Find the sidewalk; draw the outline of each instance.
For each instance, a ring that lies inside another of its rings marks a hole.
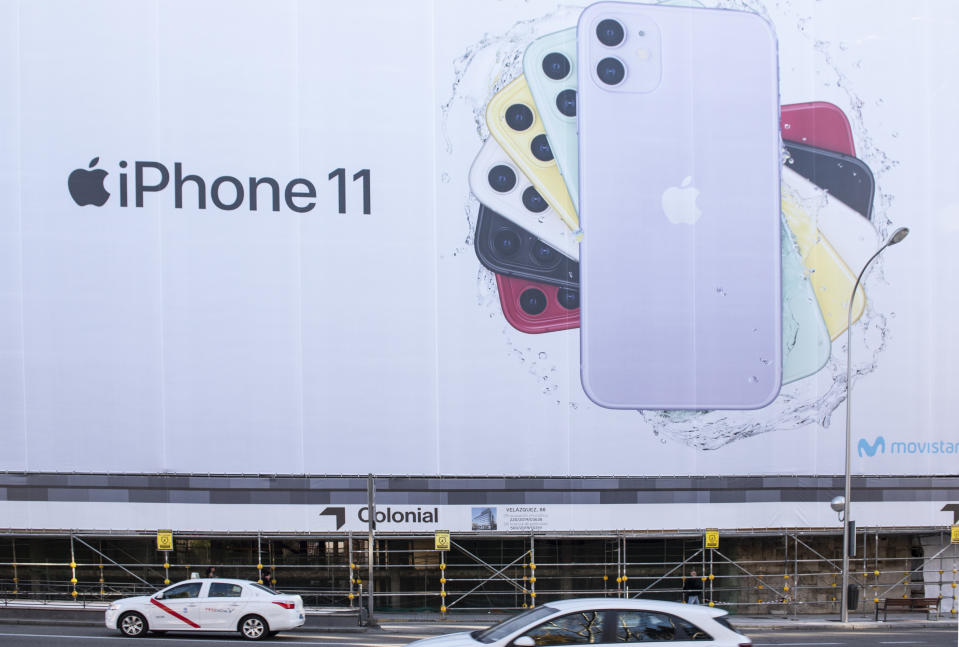
[[[845,624],[838,621],[838,614],[832,615],[817,614],[792,616],[772,615],[755,616],[747,615],[732,615],[729,620],[739,630],[745,632],[761,630],[824,631],[896,629],[911,628],[958,628],[957,615],[941,614],[939,620],[927,617],[926,613],[914,612],[910,613],[890,613],[887,622],[875,622],[872,614],[853,613]],[[104,602],[79,603],[67,602],[33,603],[17,601],[0,601],[0,624],[24,624],[58,626],[91,626],[103,624],[103,613],[108,605]],[[452,613],[445,616],[435,612],[414,612],[410,613],[375,613],[379,629],[397,633],[412,631],[439,635],[489,626],[505,618],[505,613]],[[358,610],[346,608],[306,608],[308,622],[300,629],[310,631],[351,632],[372,630],[358,626]]]

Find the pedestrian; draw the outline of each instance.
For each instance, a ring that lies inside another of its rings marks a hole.
[[[683,594],[685,598],[685,602],[689,604],[701,604],[703,589],[703,585],[695,570],[692,570],[683,585]]]
[[[215,568],[214,566],[211,566],[207,568],[205,576],[207,578],[212,578],[216,577]]]
[[[262,575],[263,585],[272,590],[276,591],[276,586],[271,574],[271,571],[265,570]]]

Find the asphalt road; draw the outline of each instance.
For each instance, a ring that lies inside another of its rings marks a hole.
[[[115,633],[99,627],[53,627],[30,625],[0,624],[0,647],[90,647],[101,645],[112,647],[167,647],[220,647],[252,644],[237,638],[236,634],[201,635],[173,634],[162,637],[124,638]],[[942,628],[917,628],[906,630],[893,629],[824,631],[810,630],[793,631],[777,630],[749,631],[755,647],[775,646],[788,647],[873,647],[896,646],[956,647],[958,630]],[[435,624],[397,623],[384,626],[384,630],[358,633],[334,633],[299,631],[280,635],[273,639],[255,643],[266,645],[310,645],[326,647],[394,647],[450,630],[465,630],[475,628],[462,625],[443,627]]]

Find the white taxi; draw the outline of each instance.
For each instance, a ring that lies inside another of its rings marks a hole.
[[[130,637],[142,636],[148,631],[160,634],[170,631],[228,632],[239,631],[245,639],[256,640],[303,625],[305,618],[302,598],[297,595],[280,594],[254,582],[218,578],[214,579],[193,579],[174,584],[153,595],[127,598],[114,601],[106,611],[105,624],[107,628],[119,630],[123,635]]]

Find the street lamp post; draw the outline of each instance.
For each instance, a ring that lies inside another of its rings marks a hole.
[[[854,539],[850,537],[851,511],[851,423],[852,407],[851,403],[852,381],[852,319],[853,305],[856,293],[864,274],[871,263],[878,255],[888,247],[900,243],[908,234],[910,229],[902,227],[895,230],[885,242],[867,261],[860,272],[851,293],[849,301],[847,325],[846,406],[845,435],[845,472],[844,497],[843,542],[841,608],[841,622],[848,623],[848,597],[850,540]]]

